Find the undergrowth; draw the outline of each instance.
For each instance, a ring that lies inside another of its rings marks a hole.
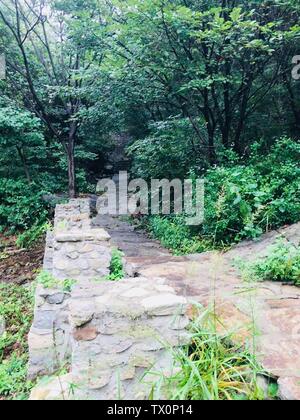
[[[291,283],[297,286],[300,286],[300,248],[289,242],[281,238],[275,245],[270,247],[266,257],[257,260],[249,263],[244,263],[240,261],[237,262],[246,280],[270,281],[274,281],[286,283]]]
[[[48,222],[47,222],[40,224],[36,224],[30,228],[31,229],[25,231],[17,237],[16,244],[18,248],[22,248],[29,249],[35,245],[46,233],[51,227],[51,224]]]
[[[15,400],[26,400],[28,397],[33,384],[27,380],[28,346],[27,341],[27,337],[33,318],[33,286],[24,287],[12,284],[0,284],[0,316],[5,319],[6,329],[2,337],[0,337],[0,399]]]
[[[197,253],[217,248],[227,248],[245,239],[258,239],[262,234],[285,225],[295,223],[300,220],[300,191],[299,187],[300,175],[299,161],[300,151],[300,145],[287,138],[281,138],[274,145],[267,156],[261,158],[261,144],[257,143],[252,147],[250,156],[246,163],[240,160],[225,163],[207,170],[205,174],[192,171],[185,176],[193,180],[205,177],[204,221],[201,225],[191,227],[186,224],[186,215],[176,216],[150,216],[144,218],[143,223],[153,236],[162,242],[164,246],[172,250],[177,254],[188,254]]]

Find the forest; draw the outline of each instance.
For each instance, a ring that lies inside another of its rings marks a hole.
[[[0,82],[0,264],[3,268],[0,277],[0,318],[16,312],[16,324],[21,323],[21,332],[10,331],[8,337],[0,339],[0,398],[26,398],[30,386],[25,380],[27,359],[25,338],[32,315],[28,308],[33,298],[17,284],[8,289],[6,262],[16,266],[19,254],[10,259],[10,252],[24,252],[35,257],[52,220],[54,204],[71,198],[95,195],[97,182],[102,178],[113,176],[119,169],[116,152],[122,142],[122,157],[132,178],[153,179],[205,179],[205,218],[200,226],[187,226],[185,214],[137,216],[133,222],[177,256],[227,249],[244,240],[258,240],[265,233],[298,223],[300,218],[300,4],[297,0],[5,0],[0,1],[0,65],[5,66]],[[256,269],[267,279],[288,280],[300,286],[300,249],[295,250],[277,249],[272,259]],[[8,374],[7,364],[14,374]]]

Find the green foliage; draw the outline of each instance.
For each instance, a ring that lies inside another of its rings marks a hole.
[[[294,112],[296,104],[295,95],[298,90],[292,83],[283,83],[276,69],[279,64],[283,74],[290,80],[291,62],[300,34],[297,13],[299,9],[290,2],[271,1],[267,4],[255,1],[246,2],[242,0],[224,3],[213,1],[184,2],[168,0],[164,2],[150,0],[127,2],[115,0],[114,4],[118,13],[127,17],[118,23],[112,16],[112,27],[118,41],[116,48],[122,58],[109,56],[107,60],[112,69],[111,73],[114,78],[119,76],[124,105],[138,110],[136,127],[143,117],[144,135],[137,143],[138,161],[147,168],[147,161],[140,156],[141,149],[145,145],[147,155],[155,160],[163,153],[162,166],[166,166],[165,177],[172,168],[164,152],[171,152],[170,160],[185,164],[187,160],[180,152],[184,149],[190,152],[189,159],[215,163],[220,147],[232,148],[241,156],[253,141],[261,135],[267,134],[270,141],[276,136],[292,132],[297,126]],[[153,129],[149,137],[147,130],[153,120],[159,128],[166,124],[166,134]],[[168,126],[171,120],[178,124],[173,133],[169,133]],[[280,106],[275,110],[274,97],[278,99]],[[172,144],[172,138],[176,131],[177,139]],[[145,137],[150,141],[148,146],[144,141]],[[160,164],[153,169],[159,171]],[[290,51],[283,55],[287,47]],[[180,153],[176,157],[175,148]],[[141,170],[138,163],[135,169]],[[281,121],[275,115],[281,115]],[[186,127],[182,130],[182,121]],[[153,166],[150,160],[148,167]],[[275,87],[274,80],[278,81]]]
[[[110,266],[110,273],[107,277],[106,279],[111,281],[115,281],[123,279],[125,277],[125,273],[123,264],[123,260],[124,254],[120,251],[119,250],[114,248],[112,251],[112,254]]]
[[[57,289],[61,290],[66,293],[71,293],[72,289],[77,283],[77,281],[72,279],[68,279],[60,280],[54,277],[53,275],[46,271],[42,270],[38,275],[36,279],[37,283],[41,285],[46,289]]]
[[[163,245],[180,253],[200,252],[214,247],[227,246],[245,239],[256,239],[263,233],[281,226],[298,222],[300,218],[300,169],[299,165],[300,153],[300,144],[286,138],[277,141],[269,153],[262,159],[261,145],[254,145],[249,165],[228,164],[209,169],[205,176],[205,218],[202,225],[192,229],[185,225],[185,217],[174,217],[168,218],[150,217],[148,224],[150,230],[156,238],[161,240]]]
[[[222,335],[216,332],[216,326],[220,323],[209,310],[203,311],[190,327],[191,340],[189,345],[172,351],[174,362],[174,373],[169,377],[162,377],[157,381],[155,397],[160,398],[160,393],[167,394],[168,399],[177,400],[260,400],[264,398],[263,393],[257,385],[257,376],[261,370],[256,360],[243,348],[233,345],[230,334]]]
[[[51,274],[47,271],[43,270],[41,271],[40,271],[36,279],[37,283],[41,285],[46,289],[53,289],[58,287],[58,280]]]
[[[269,154],[263,160],[260,154],[253,154],[251,163],[247,166],[220,167],[207,171],[206,182],[205,220],[202,229],[202,233],[215,238],[215,242],[237,242],[245,238],[255,239],[265,232],[283,225],[299,222],[300,206],[300,168],[298,164],[300,155],[300,145],[290,140],[285,138],[278,141],[272,148]]]
[[[268,256],[262,259],[245,265],[241,268],[246,278],[265,281],[276,281],[295,284],[296,286],[300,286],[300,248],[291,243],[287,242],[286,240],[282,239],[274,246],[268,250]]]
[[[279,389],[279,387],[277,383],[274,382],[269,384],[268,391],[269,398],[274,399],[278,399]]]
[[[10,284],[0,284],[0,315],[4,317],[6,322],[6,331],[0,339],[0,398],[19,400],[27,399],[33,384],[27,381],[27,374],[28,352],[27,337],[33,318],[33,291],[31,287],[27,287]]]
[[[175,255],[179,255],[199,253],[212,249],[213,245],[212,242],[210,242],[194,235],[186,224],[184,217],[167,217],[163,218],[158,216],[151,216],[146,224],[147,228],[155,238],[159,239],[164,247],[171,249]]]
[[[16,243],[17,247],[22,248],[26,248],[28,249],[35,245],[45,234],[50,228],[51,230],[51,224],[47,222],[41,225],[35,225],[33,226],[28,230],[19,235],[16,241]]]
[[[151,125],[151,135],[144,138],[133,143],[128,149],[129,156],[131,156],[133,160],[132,170],[136,177],[140,177],[144,179],[159,178],[166,178],[170,179],[179,178],[183,179],[192,168],[204,168],[208,166],[203,158],[204,154],[203,150],[196,145],[197,141],[191,123],[186,119],[172,119]]]
[[[0,179],[0,195],[1,199],[0,206],[0,229],[8,229],[12,232],[28,229],[34,226],[42,225],[47,221],[48,215],[48,207],[43,198],[43,194],[40,188],[34,183],[30,185],[27,183],[20,180],[6,179]]]
[[[77,283],[77,281],[73,279],[65,279],[62,283],[62,290],[66,293],[71,293],[73,288]]]
[[[41,155],[45,155],[45,147],[41,121],[28,111],[20,109],[14,104],[1,106],[1,96],[0,98],[0,146],[1,150],[0,161],[0,174],[4,177],[8,175],[15,178],[21,176],[29,182],[31,181],[32,172],[35,166],[34,159],[40,159]]]

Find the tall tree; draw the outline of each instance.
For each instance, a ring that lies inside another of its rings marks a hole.
[[[8,78],[12,88],[18,95],[22,94],[22,99],[26,107],[37,115],[44,123],[47,129],[47,138],[52,138],[61,143],[67,156],[68,168],[69,192],[70,197],[74,197],[76,193],[75,164],[75,148],[82,119],[80,115],[81,110],[89,105],[85,100],[84,92],[86,80],[86,76],[93,61],[102,61],[102,51],[95,51],[93,43],[93,25],[96,29],[101,22],[94,1],[83,2],[74,0],[71,4],[65,1],[47,2],[43,0],[0,0],[0,18],[7,31],[7,35],[13,42],[6,50],[8,69]]]
[[[123,59],[123,76],[127,83],[130,98],[141,104],[150,114],[150,119],[162,120],[171,117],[188,118],[198,140],[201,152],[205,147],[211,164],[216,162],[216,152],[220,145],[227,149],[233,149],[242,156],[250,141],[246,136],[248,124],[254,119],[259,120],[259,107],[267,96],[270,97],[276,93],[276,88],[286,77],[290,79],[292,47],[299,39],[300,31],[296,6],[289,2],[269,1],[263,2],[249,1],[206,1],[136,0],[133,8],[131,3],[111,0],[112,16],[112,50]],[[292,88],[290,105],[293,105]]]

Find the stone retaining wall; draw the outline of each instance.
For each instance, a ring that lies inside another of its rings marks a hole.
[[[69,319],[69,300],[71,296],[70,288],[82,283],[86,284],[95,279],[100,279],[109,274],[109,267],[111,258],[110,237],[103,229],[91,229],[89,200],[71,200],[69,204],[57,206],[55,214],[54,231],[47,234],[43,276],[45,280],[37,286],[35,304],[35,312],[34,321],[29,336],[29,348],[30,352],[29,373],[30,379],[42,374],[51,374],[56,369],[69,361],[71,353],[71,337]]]
[[[158,379],[154,372],[168,375],[172,369],[172,355],[170,349],[187,343],[188,337],[186,330],[188,321],[185,315],[187,302],[184,298],[176,295],[174,289],[166,285],[163,279],[131,278],[114,282],[106,281],[111,259],[111,247],[109,235],[103,229],[91,229],[89,202],[85,200],[72,200],[69,204],[57,207],[56,211],[54,231],[48,234],[45,253],[44,270],[49,276],[37,286],[34,322],[29,335],[30,358],[29,371],[30,378],[53,373],[65,365],[69,373],[63,376],[55,376],[47,384],[43,382],[34,389],[31,398],[35,400],[46,399],[141,399],[149,397],[153,382]]]

